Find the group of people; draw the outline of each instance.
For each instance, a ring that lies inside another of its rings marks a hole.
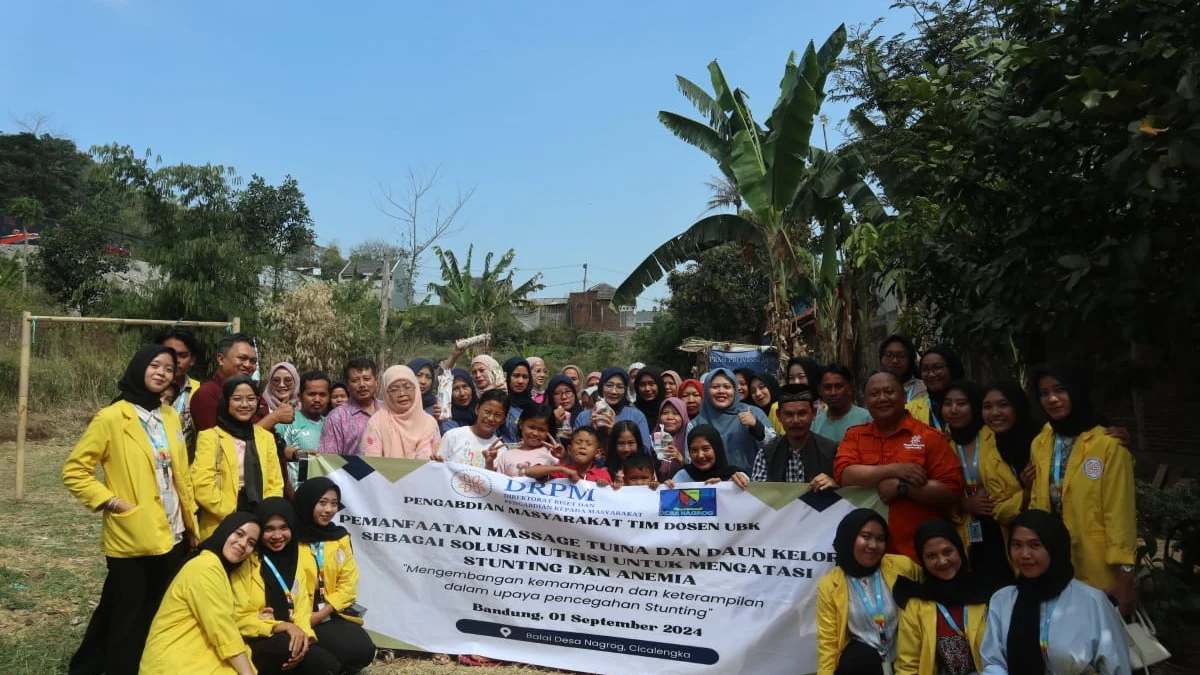
[[[104,512],[103,544],[109,571],[99,605],[71,665],[71,673],[135,673],[165,674],[206,644],[216,673],[276,672],[353,673],[374,655],[356,600],[357,573],[348,534],[331,520],[342,504],[336,485],[324,478],[307,479],[305,458],[313,453],[443,460],[538,480],[586,480],[613,487],[760,481],[805,483],[813,490],[870,485],[889,506],[887,519],[865,509],[850,513],[837,530],[837,567],[820,582],[817,617],[819,673],[1022,674],[1030,672],[1123,674],[1130,672],[1120,615],[1133,609],[1135,544],[1132,461],[1125,430],[1101,425],[1083,373],[1066,367],[1041,368],[1030,381],[1045,423],[1039,426],[1024,388],[1013,380],[981,386],[967,378],[954,350],[939,346],[919,352],[906,336],[890,336],[879,348],[880,367],[859,388],[849,367],[793,358],[781,374],[717,368],[694,379],[640,363],[588,373],[568,364],[554,376],[541,358],[475,356],[466,369],[455,368],[460,348],[439,364],[422,357],[380,372],[369,358],[348,361],[338,383],[322,372],[276,363],[259,378],[255,342],[245,335],[229,335],[217,346],[216,369],[203,385],[189,375],[200,347],[188,332],[174,328],[135,355],[118,385],[120,396],[94,419],[63,468],[64,483],[87,507]],[[489,665],[486,657],[461,655],[462,664]]]

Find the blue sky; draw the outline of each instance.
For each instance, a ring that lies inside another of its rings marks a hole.
[[[675,88],[676,73],[709,88],[706,64],[716,57],[732,85],[744,88],[760,121],[773,105],[786,56],[814,39],[820,44],[839,23],[860,24],[885,15],[889,34],[908,29],[909,16],[888,10],[889,0],[758,2],[677,1],[535,2],[333,2],[125,0],[0,0],[6,26],[5,65],[0,67],[4,106],[0,130],[15,131],[11,118],[51,114],[50,129],[74,139],[82,147],[113,141],[153,150],[167,162],[231,164],[242,176],[259,173],[274,183],[290,172],[298,179],[313,214],[319,242],[337,241],[343,248],[372,237],[398,238],[394,222],[378,209],[378,181],[400,188],[410,167],[421,172],[439,168],[444,177],[435,194],[450,202],[460,187],[477,189],[459,218],[463,231],[441,243],[461,254],[473,242],[477,252],[516,249],[521,278],[541,269],[547,297],[582,288],[582,263],[589,262],[588,282],[619,283],[650,251],[697,220],[709,195],[704,183],[717,171],[708,156],[674,138],[655,118],[659,109],[695,114]],[[643,308],[667,293],[661,283],[640,298]],[[420,284],[437,277],[436,260],[426,259]],[[844,106],[826,106],[833,126],[844,117]]]

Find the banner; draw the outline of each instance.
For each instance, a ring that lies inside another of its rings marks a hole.
[[[709,369],[726,368],[732,370],[740,368],[748,368],[758,372],[764,372],[774,374],[779,371],[779,359],[774,351],[749,350],[745,351],[724,351],[710,348],[709,355]]]
[[[873,490],[810,493],[804,485],[755,483],[745,492],[729,482],[713,486],[598,488],[594,483],[559,480],[542,483],[460,465],[392,459],[319,456],[310,465],[314,474],[325,473],[340,486],[345,507],[334,520],[351,532],[359,574],[358,603],[366,607],[365,624],[378,645],[455,654],[479,654],[496,659],[601,674],[751,672],[762,675],[796,675],[816,671],[815,610],[817,582],[834,564],[832,542],[837,523],[862,500],[878,500]]]

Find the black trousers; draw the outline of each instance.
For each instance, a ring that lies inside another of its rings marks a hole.
[[[253,663],[259,675],[280,675],[285,672],[281,667],[290,659],[289,637],[285,632],[265,638],[247,640],[250,649]],[[339,675],[342,671],[341,665],[335,657],[320,644],[311,644],[303,660],[293,669],[286,672],[296,675]]]
[[[137,675],[142,654],[152,622],[167,589],[187,558],[187,544],[182,542],[165,555],[132,558],[106,558],[107,573],[99,603],[91,618],[80,646],[69,662],[69,675]]]
[[[375,647],[363,627],[334,614],[329,621],[320,624],[314,628],[319,644],[341,664],[341,673],[352,674],[357,673],[369,665],[375,657]]]
[[[840,656],[838,665],[835,671],[835,675],[882,675],[883,670],[881,657],[874,648],[852,637]]]

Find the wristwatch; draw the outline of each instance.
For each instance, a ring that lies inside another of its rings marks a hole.
[[[905,479],[899,479],[896,492],[897,496],[903,497],[907,497],[909,493],[909,485]]]

